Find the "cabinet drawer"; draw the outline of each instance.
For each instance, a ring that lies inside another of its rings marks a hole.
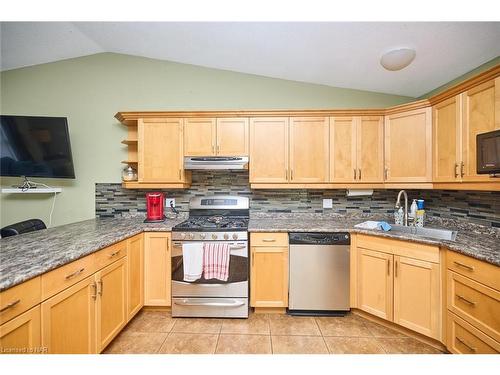
[[[95,272],[94,254],[82,258],[42,275],[41,280],[42,300],[46,299],[74,284],[82,280]]]
[[[36,277],[23,283],[6,290],[0,293],[0,324],[2,324],[33,307],[41,301],[41,296],[40,277]]]
[[[288,233],[251,233],[250,238],[251,243],[249,244],[252,246],[264,246],[268,247],[279,246],[288,246]]]
[[[447,272],[448,292],[448,299],[447,303],[448,309],[471,324],[496,340],[500,342],[500,292],[460,275],[448,270]]]
[[[455,272],[468,277],[483,284],[500,291],[500,267],[454,252],[448,251],[446,256],[447,260],[447,268]]]
[[[440,263],[439,251],[439,247],[430,245],[406,241],[397,240],[374,236],[358,234],[356,238],[356,245],[366,249],[383,252],[390,254],[402,256],[419,260],[436,263]]]
[[[95,271],[99,270],[103,268],[117,260],[122,258],[122,257],[126,256],[127,250],[127,245],[125,240],[105,248],[95,253]]]
[[[447,316],[447,339],[446,345],[449,351],[453,353],[464,354],[494,354],[500,352],[500,343],[489,337],[465,321],[454,314],[448,311]]]

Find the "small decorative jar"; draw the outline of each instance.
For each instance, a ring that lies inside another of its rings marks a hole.
[[[138,178],[137,171],[129,165],[130,166],[125,167],[122,172],[122,180],[126,182],[133,181],[137,181]]]

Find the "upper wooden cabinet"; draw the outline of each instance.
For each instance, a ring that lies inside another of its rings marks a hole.
[[[494,130],[500,128],[499,119],[495,120],[495,102],[500,94],[500,78],[486,82],[465,92],[462,96],[463,115],[462,140],[463,147],[462,154],[463,167],[461,172],[463,181],[469,182],[490,181],[493,179],[488,175],[479,175],[476,173],[477,169],[476,150],[476,135]]]
[[[383,183],[383,121],[381,116],[359,116],[357,117],[334,117],[330,118],[330,181],[334,183],[342,182],[349,183]]]
[[[288,182],[289,154],[288,148],[289,140],[289,118],[271,117],[273,118],[254,118],[250,119],[250,164],[249,168],[250,172],[249,178],[251,183],[284,183]]]
[[[254,118],[250,120],[250,183],[320,183],[328,181],[329,169],[328,154],[329,156],[328,117],[299,117],[295,118]]]
[[[290,144],[289,148],[290,156],[290,175],[289,181],[293,183],[320,183],[328,181],[329,169],[329,121],[327,117],[312,117],[296,118],[292,117],[290,120]]]
[[[432,131],[431,108],[423,108],[389,115],[385,117],[385,181],[392,183],[403,183],[408,182],[423,183],[432,181]]]
[[[139,183],[181,183],[186,182],[186,176],[183,167],[183,120],[178,118],[150,119],[138,119],[138,179]]]
[[[248,155],[249,130],[249,122],[248,118],[186,118],[184,121],[184,156],[244,156]]]

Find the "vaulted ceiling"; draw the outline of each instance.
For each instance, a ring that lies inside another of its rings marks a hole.
[[[1,26],[1,70],[7,70],[103,52],[111,52],[127,54],[283,79],[417,97],[451,80],[500,55],[500,23],[490,22],[319,22],[312,23],[298,22],[261,22],[243,23],[221,22],[45,22],[3,22]],[[382,68],[379,62],[382,54],[392,49],[406,47],[416,49],[416,60],[401,71],[391,72]]]

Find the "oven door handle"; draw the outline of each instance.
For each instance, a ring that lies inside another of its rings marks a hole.
[[[248,246],[246,245],[242,245],[238,246],[233,246],[235,247],[230,246],[229,249],[232,250],[237,250],[244,249]]]
[[[182,306],[202,306],[221,307],[237,307],[245,305],[245,303],[240,301],[234,301],[229,303],[219,302],[190,302],[185,300],[181,302],[177,301],[174,301],[174,304]]]

